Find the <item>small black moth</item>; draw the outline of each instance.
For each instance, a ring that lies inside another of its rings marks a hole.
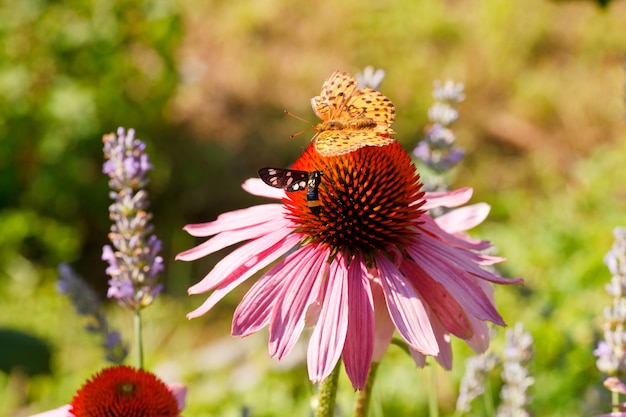
[[[319,215],[321,208],[321,204],[319,198],[318,187],[321,181],[322,171],[314,171],[310,172],[297,170],[265,167],[258,171],[259,176],[266,184],[275,188],[284,189],[289,192],[295,192],[307,189],[307,205],[312,213]]]

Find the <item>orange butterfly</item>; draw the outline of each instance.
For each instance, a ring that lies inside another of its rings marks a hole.
[[[385,146],[396,140],[389,136],[395,133],[390,127],[395,119],[395,108],[392,102],[380,92],[370,88],[357,89],[358,85],[357,80],[346,72],[335,71],[323,85],[320,95],[310,99],[315,114],[323,121],[314,127],[316,134],[313,139],[315,148],[321,156],[331,156],[345,154],[366,146]]]

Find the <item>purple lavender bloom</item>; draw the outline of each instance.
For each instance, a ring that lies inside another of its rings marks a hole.
[[[506,345],[503,354],[504,358],[503,365],[502,377],[504,384],[500,392],[501,402],[496,411],[496,417],[529,417],[530,413],[527,409],[530,399],[527,392],[529,387],[533,385],[535,381],[529,374],[528,369],[528,365],[534,354],[533,349],[533,339],[530,333],[525,331],[522,324],[518,322],[514,328],[507,330],[506,335]]]
[[[607,293],[613,297],[612,304],[604,309],[605,322],[603,326],[604,334],[604,340],[599,342],[597,348],[593,353],[598,359],[596,363],[599,370],[610,376],[621,378],[626,377],[626,253],[626,229],[617,226],[614,230],[615,241],[612,248],[605,257],[604,261],[612,275],[611,281],[606,286]]]
[[[363,73],[357,73],[356,78],[358,82],[358,88],[371,88],[375,90],[378,90],[383,80],[385,75],[385,70],[381,69],[374,70],[374,66],[368,66],[364,68]]]
[[[434,81],[433,97],[435,101],[427,113],[431,123],[425,130],[424,137],[417,145],[413,152],[414,156],[424,165],[433,171],[432,178],[424,174],[425,188],[431,191],[442,191],[446,189],[445,182],[442,177],[444,173],[448,172],[464,158],[464,151],[456,145],[456,134],[448,127],[459,119],[459,111],[452,105],[464,101],[463,84],[448,80],[444,83]]]
[[[88,322],[85,328],[89,333],[94,333],[101,336],[103,341],[102,345],[105,351],[106,359],[110,362],[116,364],[122,364],[128,353],[128,349],[121,339],[121,335],[116,331],[111,331],[106,318],[102,312],[100,300],[98,296],[80,276],[75,273],[69,265],[62,264],[58,266],[59,276],[57,283],[58,291],[68,296],[72,302],[78,314],[87,318]]]
[[[471,409],[471,403],[479,396],[483,395],[485,391],[485,381],[490,373],[501,361],[499,357],[493,353],[483,353],[483,354],[471,357],[466,362],[466,372],[461,382],[459,393],[457,400],[456,407],[457,414],[468,413]]]
[[[116,133],[103,136],[105,161],[103,165],[103,172],[109,176],[110,196],[114,202],[109,208],[110,217],[113,222],[109,235],[112,245],[106,245],[103,249],[102,259],[110,264],[105,272],[110,275],[108,297],[117,299],[119,304],[134,310],[139,310],[151,304],[162,289],[156,282],[158,273],[163,269],[163,259],[158,254],[161,248],[161,241],[152,233],[153,229],[151,222],[152,214],[147,211],[149,204],[148,195],[144,188],[148,183],[147,174],[153,168],[148,159],[145,143],[135,138],[135,133],[133,129],[126,131],[120,127]]]

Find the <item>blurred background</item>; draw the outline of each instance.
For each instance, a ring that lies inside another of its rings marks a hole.
[[[84,324],[67,299],[56,292],[57,265],[67,261],[104,296],[106,292],[105,264],[100,258],[109,231],[107,178],[102,173],[102,135],[123,127],[136,129],[136,135],[147,143],[152,165],[149,189],[156,234],[163,242],[165,294],[145,314],[147,366],[169,382],[181,381],[189,385],[187,416],[238,416],[248,406],[253,416],[308,415],[313,388],[306,377],[306,337],[292,355],[281,363],[267,357],[265,333],[243,340],[229,338],[231,314],[246,288],[239,289],[205,317],[188,322],[184,315],[205,300],[203,296],[186,297],[186,289],[201,279],[221,255],[191,264],[172,261],[175,254],[197,243],[180,229],[186,224],[213,220],[219,213],[261,202],[239,187],[262,166],[286,166],[296,159],[313,133],[288,137],[309,126],[282,113],[286,109],[312,122],[315,118],[308,102],[335,69],[356,73],[369,64],[387,71],[381,89],[396,105],[396,136],[408,151],[415,147],[427,122],[433,81],[451,79],[465,84],[466,101],[460,105],[461,118],[454,128],[466,154],[452,187],[474,186],[473,202],[486,201],[493,207],[490,217],[473,235],[491,240],[507,261],[502,268],[503,275],[525,278],[525,287],[496,289],[497,305],[509,325],[521,321],[535,338],[533,409],[541,416],[569,416],[609,410],[592,352],[600,334],[603,307],[611,301],[603,287],[611,277],[602,260],[613,241],[612,228],[626,224],[626,141],[624,115],[626,1],[615,1],[603,7],[592,1],[505,0],[387,1],[346,0],[330,4],[276,0],[218,1],[132,0],[0,1],[0,328],[19,330],[44,341],[53,350],[50,366],[39,375],[19,377],[0,369],[0,415],[21,416],[66,404],[84,379],[105,365],[95,339],[83,331]],[[416,415],[425,413],[428,372],[414,369],[411,359],[392,348],[382,364],[373,399],[373,415]],[[442,415],[452,415],[467,348],[456,342],[455,370],[438,374]],[[132,316],[109,301],[112,324],[130,335]],[[353,392],[344,379],[339,399],[344,415],[350,414]],[[491,389],[498,391],[497,373]],[[15,352],[0,349],[6,358]]]

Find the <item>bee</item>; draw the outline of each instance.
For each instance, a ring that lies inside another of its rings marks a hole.
[[[264,167],[258,171],[259,177],[268,185],[275,188],[284,189],[288,192],[295,192],[304,190],[306,187],[307,193],[307,204],[310,211],[314,214],[319,215],[321,208],[321,204],[319,198],[318,188],[321,181],[322,171],[313,171],[311,172],[296,170]]]

